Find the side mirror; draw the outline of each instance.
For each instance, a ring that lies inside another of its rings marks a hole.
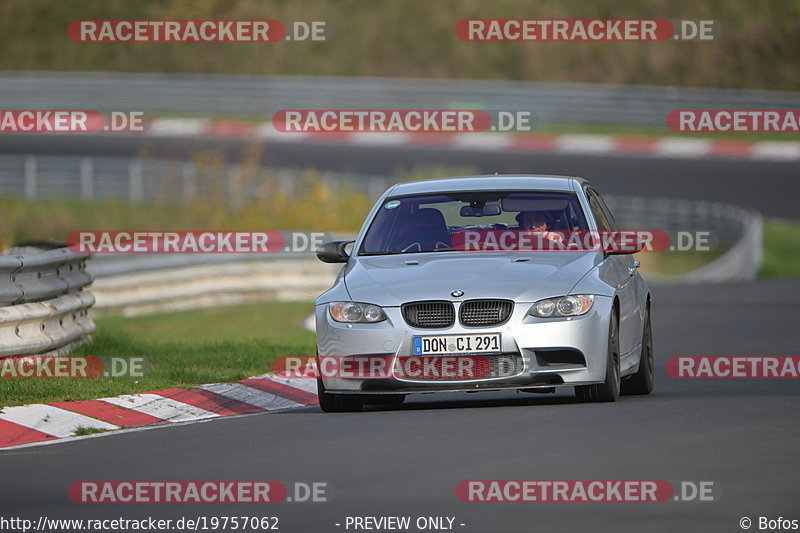
[[[317,250],[316,254],[319,260],[326,263],[345,263],[349,260],[349,255],[345,249],[348,245],[353,243],[355,241],[331,241],[322,245],[322,248]]]

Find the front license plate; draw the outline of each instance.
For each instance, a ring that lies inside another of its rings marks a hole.
[[[501,335],[498,333],[487,334],[450,335],[428,336],[421,336],[413,337],[413,353],[416,355],[424,355],[482,353],[501,353]]]

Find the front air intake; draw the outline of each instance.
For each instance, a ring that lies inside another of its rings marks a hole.
[[[503,323],[508,320],[513,310],[514,305],[512,301],[506,300],[487,300],[470,300],[466,301],[460,306],[459,315],[460,321],[462,325],[470,327],[482,327],[495,326]]]
[[[417,328],[446,328],[452,326],[455,321],[455,311],[452,303],[447,301],[423,301],[403,304],[401,308],[404,319],[410,326]]]

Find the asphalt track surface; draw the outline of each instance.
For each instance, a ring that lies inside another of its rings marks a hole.
[[[800,315],[800,280],[764,280],[750,283],[691,286],[656,286],[652,293],[657,375],[656,391],[649,397],[625,397],[615,404],[578,404],[567,391],[554,396],[507,392],[418,396],[400,408],[380,409],[373,407],[362,413],[325,414],[315,407],[273,414],[259,414],[161,429],[123,433],[0,453],[0,516],[61,518],[125,518],[199,516],[278,515],[281,532],[344,532],[345,516],[455,516],[455,531],[471,532],[678,531],[740,531],[739,519],[748,516],[758,531],[758,517],[799,519],[800,380],[681,380],[668,377],[663,368],[669,355],[798,355],[797,326]],[[232,480],[327,481],[334,498],[328,503],[283,503],[272,505],[81,505],[70,502],[66,488],[77,480]],[[715,481],[719,498],[713,502],[617,503],[464,503],[455,498],[455,484],[464,479],[647,479]]]
[[[183,139],[118,136],[45,135],[20,134],[3,136],[0,153],[19,154],[80,155],[128,157],[136,156],[182,160],[191,158],[193,154],[212,152],[222,154],[228,162],[241,162],[256,153],[264,166],[317,169],[385,176],[409,169],[458,168],[470,173],[517,173],[576,175],[590,179],[603,194],[668,197],[718,201],[758,209],[766,217],[800,219],[797,195],[800,190],[800,164],[793,162],[760,161],[717,158],[685,159],[643,156],[549,154],[540,152],[489,152],[443,149],[435,146],[401,147],[350,146],[326,143],[256,143],[233,139]]]

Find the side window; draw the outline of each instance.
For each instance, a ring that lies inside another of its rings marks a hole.
[[[597,223],[599,231],[610,231],[614,229],[614,222],[607,208],[602,201],[597,193],[592,188],[587,188],[586,193],[590,206],[590,208]]]
[[[601,208],[605,214],[610,225],[610,228],[614,230],[618,229],[617,226],[616,221],[612,213],[603,199],[597,192],[592,189],[593,194],[596,196]]]

